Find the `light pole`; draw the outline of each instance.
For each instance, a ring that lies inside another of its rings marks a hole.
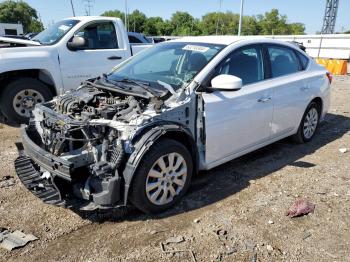
[[[241,35],[242,27],[243,11],[244,5],[244,0],[241,0],[240,15],[239,23],[238,36],[239,36]]]

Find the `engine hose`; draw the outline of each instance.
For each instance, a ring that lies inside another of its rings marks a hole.
[[[136,100],[131,100],[129,103],[129,107],[119,112],[114,116],[113,120],[115,120],[124,115],[126,115],[130,113],[136,108],[138,107],[138,104]]]

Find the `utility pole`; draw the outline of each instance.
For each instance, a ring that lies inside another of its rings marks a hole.
[[[86,10],[87,15],[90,16],[91,14],[91,10],[93,6],[94,0],[83,0],[84,3],[85,1],[85,5],[87,9]]]
[[[244,0],[241,0],[240,14],[239,25],[238,32],[238,36],[239,36],[241,35],[242,27],[243,11],[244,5]]]
[[[74,18],[76,16],[75,13],[74,5],[73,4],[73,0],[70,0],[72,10]]]
[[[125,0],[125,19],[124,20],[126,21],[124,21],[127,32],[128,30],[128,5],[127,0]]]
[[[219,0],[219,8],[217,16],[216,32],[216,35],[218,35],[219,24],[220,20],[221,12],[222,4],[222,0]]]

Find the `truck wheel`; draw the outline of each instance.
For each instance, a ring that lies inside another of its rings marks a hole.
[[[134,175],[133,182],[131,187],[130,198],[132,204],[140,210],[146,213],[159,213],[171,207],[179,201],[186,192],[190,184],[193,170],[193,164],[191,156],[189,152],[185,146],[178,142],[170,139],[161,139],[148,151],[141,161],[137,170]]]
[[[310,103],[306,110],[304,114],[297,132],[292,138],[295,142],[300,143],[306,143],[312,140],[313,137],[317,129],[320,117],[319,107],[315,102],[311,102],[313,103]]]
[[[4,90],[1,97],[0,104],[2,112],[9,121],[18,124],[27,123],[30,117],[30,113],[34,108],[35,104],[40,103],[51,100],[53,96],[47,85],[38,80],[33,78],[20,78],[9,83]]]

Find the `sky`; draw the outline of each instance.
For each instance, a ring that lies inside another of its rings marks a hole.
[[[254,15],[261,14],[276,7],[281,13],[287,15],[289,22],[300,22],[305,24],[306,28],[306,33],[311,34],[321,30],[325,8],[326,0],[245,0],[244,11],[244,15]],[[164,18],[170,18],[172,14],[177,11],[187,11],[194,17],[198,18],[207,13],[219,10],[219,0],[128,0],[128,8],[130,13],[137,8],[148,16],[160,16]],[[38,11],[45,26],[60,19],[72,16],[72,12],[70,4],[70,0],[24,0]],[[91,15],[99,15],[105,11],[117,9],[125,11],[125,0],[92,0],[93,4],[91,11]],[[350,13],[350,0],[340,0],[338,15],[336,26],[336,31],[341,32],[350,30],[350,20],[348,16]],[[222,11],[231,11],[235,13],[239,13],[240,7],[240,0],[222,0]],[[86,9],[83,0],[73,0],[75,8],[76,15],[85,15]]]

